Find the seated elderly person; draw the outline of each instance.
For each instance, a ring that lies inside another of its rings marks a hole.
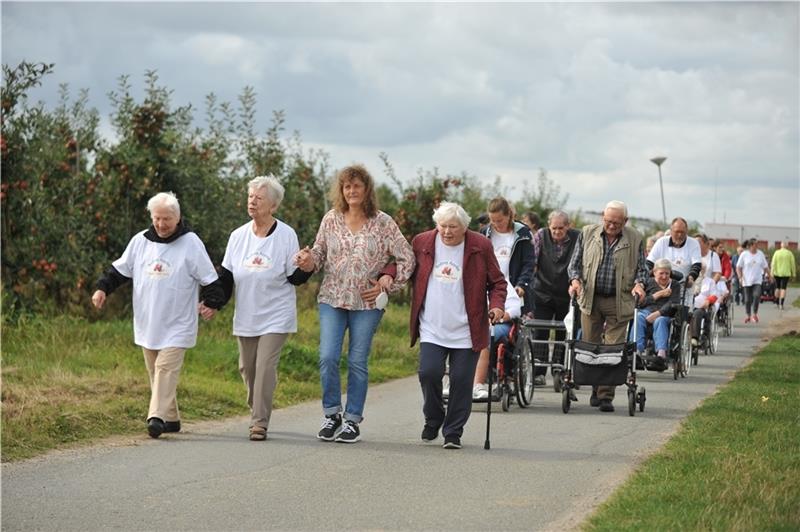
[[[493,333],[491,337],[491,348],[508,337],[512,326],[512,320],[521,316],[521,311],[522,303],[521,299],[510,283],[507,283],[507,289],[504,314],[500,322],[494,324]],[[486,399],[488,395],[487,377],[488,373],[490,356],[490,348],[485,348],[481,352],[474,379],[473,386],[473,399]]]
[[[647,279],[645,285],[645,298],[639,302],[638,308],[639,318],[637,322],[637,350],[640,352],[644,351],[646,339],[646,325],[652,323],[654,344],[658,357],[665,359],[669,348],[670,320],[680,308],[680,287],[678,282],[671,279],[672,268],[669,259],[663,258],[656,261],[653,270],[653,276]]]
[[[708,327],[711,308],[719,308],[720,294],[718,287],[712,278],[704,278],[700,286],[699,291],[694,299],[694,308],[691,319],[691,342],[694,347],[700,345],[701,334],[708,332]]]

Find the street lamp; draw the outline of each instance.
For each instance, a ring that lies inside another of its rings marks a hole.
[[[664,227],[667,228],[667,220],[665,207],[662,176],[661,173],[661,165],[666,161],[667,157],[660,156],[650,159],[651,162],[657,165],[658,169],[659,177],[660,190],[661,194],[662,210]]]

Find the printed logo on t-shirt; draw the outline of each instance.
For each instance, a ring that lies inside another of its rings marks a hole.
[[[494,249],[496,257],[499,261],[503,260],[507,261],[510,260],[511,250],[510,246],[502,245]]]
[[[251,271],[265,271],[271,269],[273,265],[273,261],[272,258],[260,252],[256,252],[249,255],[244,259],[243,267]]]
[[[169,277],[172,272],[172,267],[165,259],[158,258],[148,263],[145,270],[148,276],[155,279],[165,278]]]
[[[443,283],[455,283],[460,281],[462,272],[460,267],[451,261],[442,261],[444,262],[437,263],[434,269],[433,275],[436,280]]]

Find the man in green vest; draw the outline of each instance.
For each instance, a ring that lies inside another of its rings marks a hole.
[[[580,234],[568,268],[570,281],[569,294],[576,294],[581,313],[582,339],[595,344],[613,344],[625,342],[628,322],[633,318],[635,309],[634,294],[644,299],[644,282],[648,274],[644,255],[643,236],[634,228],[626,227],[628,216],[626,205],[620,201],[611,201],[605,207],[601,223],[585,226]],[[614,386],[598,386],[593,388],[590,404],[599,407],[602,412],[613,412]]]

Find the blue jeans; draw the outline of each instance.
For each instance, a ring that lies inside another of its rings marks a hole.
[[[506,322],[494,324],[494,336],[490,338],[492,341],[492,345],[496,344],[504,339],[508,338],[512,326],[512,322]]]
[[[670,323],[671,318],[664,316],[659,316],[653,324],[653,337],[656,350],[669,350],[669,345]],[[638,310],[639,316],[637,322],[637,350],[644,351],[646,340],[645,335],[647,323],[646,318],[651,312],[647,310],[642,309]]]
[[[347,310],[320,303],[319,307],[320,329],[320,376],[322,388],[322,402],[324,415],[328,416],[342,412],[341,389],[341,378],[339,368],[345,331],[349,329],[347,400],[344,418],[359,423],[363,420],[363,414],[368,384],[368,358],[373,337],[383,314],[384,310]]]

